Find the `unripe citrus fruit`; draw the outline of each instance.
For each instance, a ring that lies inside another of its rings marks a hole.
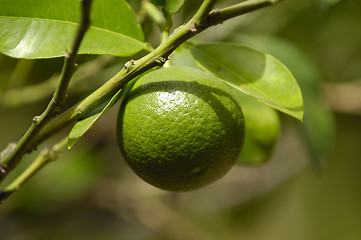
[[[226,174],[237,159],[244,141],[244,121],[241,109],[226,85],[208,73],[190,68],[180,67],[171,67],[154,71],[144,76],[137,81],[130,92],[124,98],[119,110],[117,132],[119,146],[122,154],[128,164],[138,176],[147,182],[161,189],[172,191],[184,191],[196,189],[215,181]]]

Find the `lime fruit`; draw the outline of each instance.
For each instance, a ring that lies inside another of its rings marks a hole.
[[[224,176],[232,167],[240,153],[244,140],[244,120],[241,108],[235,100],[227,86],[216,78],[209,74],[192,68],[178,67],[169,67],[146,74],[137,81],[130,92],[124,98],[120,107],[117,123],[117,138],[122,155],[128,164],[139,177],[158,188],[170,191],[187,191],[202,187]]]

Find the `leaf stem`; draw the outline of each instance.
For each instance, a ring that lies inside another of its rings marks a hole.
[[[25,171],[20,174],[16,179],[3,189],[0,193],[0,203],[7,198],[13,193],[18,190],[21,186],[41,169],[48,163],[57,159],[58,155],[58,153],[66,147],[67,143],[67,137],[65,137],[65,138],[56,144],[51,148],[50,149],[48,148],[44,149]]]
[[[58,113],[65,99],[69,83],[76,67],[75,60],[79,48],[85,34],[90,25],[90,9],[92,0],[82,0],[82,14],[78,30],[70,52],[66,52],[64,63],[58,86],[53,96],[44,112],[40,116],[36,116],[33,118],[33,122],[27,131],[12,150],[1,156],[0,165],[0,183],[5,178],[9,171],[11,171],[18,163],[24,154],[28,151],[30,151],[29,146],[31,142],[38,134],[46,123]]]

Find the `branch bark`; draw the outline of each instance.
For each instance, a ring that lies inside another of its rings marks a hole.
[[[69,83],[76,68],[75,61],[77,54],[79,48],[85,34],[90,25],[90,11],[92,0],[82,0],[82,10],[80,24],[70,52],[66,52],[64,63],[58,86],[53,96],[44,112],[40,116],[36,116],[33,118],[33,122],[25,134],[16,144],[14,148],[1,155],[0,168],[0,183],[7,175],[18,163],[25,153],[31,151],[30,143],[38,134],[48,121],[59,113],[61,107],[64,103]]]
[[[204,0],[202,4],[196,14],[194,15],[192,23],[193,28],[195,28],[195,29],[203,27],[205,24],[206,26],[206,19],[208,16],[208,15],[212,9],[217,0]]]

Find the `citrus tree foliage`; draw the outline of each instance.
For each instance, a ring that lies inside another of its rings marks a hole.
[[[65,49],[70,48],[76,30],[78,25],[80,14],[80,6],[77,0],[62,0],[58,1],[46,0],[22,0],[18,1],[4,0],[0,0],[0,48],[1,52],[12,57],[19,58],[49,58],[63,56]],[[91,18],[92,23],[81,45],[79,53],[116,55],[119,56],[128,56],[144,49],[151,49],[148,45],[144,43],[144,38],[142,30],[139,24],[136,20],[133,11],[125,0],[113,0],[109,1],[95,1],[92,7]]]
[[[295,62],[284,65],[285,59],[277,60],[277,53],[262,45],[250,44],[240,38],[230,41],[207,42],[187,40],[219,23],[237,16],[279,2],[274,0],[254,1],[246,1],[218,10],[210,11],[217,7],[214,1],[204,1],[199,10],[195,10],[193,19],[183,25],[173,26],[172,19],[188,1],[182,0],[166,0],[140,1],[110,0],[106,1],[94,0],[90,12],[90,25],[82,39],[78,54],[105,55],[120,57],[130,57],[118,65],[118,73],[110,77],[109,81],[72,107],[65,108],[59,103],[60,111],[54,110],[53,115],[26,140],[21,155],[32,150],[47,138],[69,125],[74,125],[68,135],[67,145],[69,149],[84,135],[102,114],[117,102],[130,84],[134,83],[137,77],[151,72],[153,77],[161,66],[169,67],[184,66],[199,69],[207,76],[209,74],[228,85],[243,108],[245,118],[246,134],[245,147],[237,163],[249,166],[263,163],[270,159],[280,131],[279,114],[286,114],[302,122],[304,100],[300,89],[304,92],[305,103],[317,98],[316,94],[308,92],[307,88],[300,88],[294,75],[297,71]],[[81,15],[81,3],[76,0],[61,0],[57,1],[47,0],[0,0],[0,52],[13,58],[26,59],[46,59],[64,56],[69,58]],[[325,155],[330,145],[326,140],[311,132],[318,120],[307,117],[308,123],[304,129],[315,152]],[[1,160],[3,171],[6,172],[11,153],[20,161],[15,153],[19,144],[14,147],[10,146],[5,150]],[[162,44],[154,43],[147,31],[156,26],[160,28]],[[185,71],[181,73],[192,78],[192,71]],[[325,128],[326,133],[333,127],[330,119],[330,126]],[[307,111],[319,111],[310,105]],[[34,124],[38,125],[38,117],[34,117]],[[56,146],[50,154],[54,152],[58,152]],[[323,116],[329,118],[326,112]],[[65,75],[64,70],[60,77]]]

